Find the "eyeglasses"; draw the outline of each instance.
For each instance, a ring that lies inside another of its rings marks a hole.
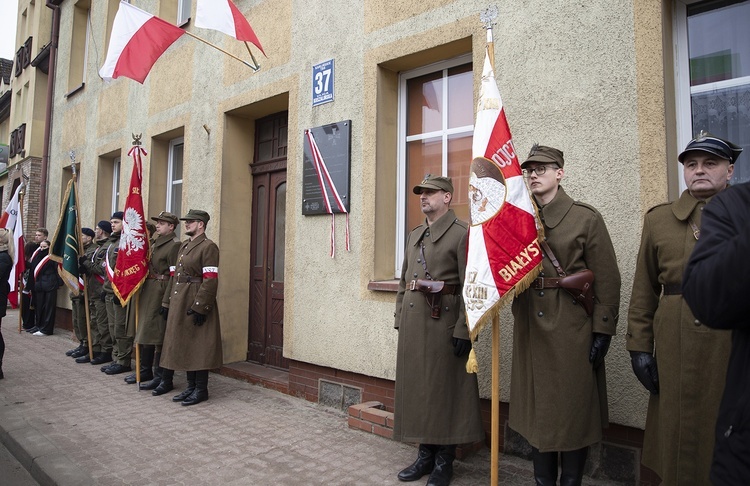
[[[523,175],[525,177],[529,177],[535,172],[539,176],[545,174],[548,166],[546,165],[540,165],[535,167],[522,169]],[[556,165],[550,165],[549,167],[555,170],[560,169],[560,167]]]

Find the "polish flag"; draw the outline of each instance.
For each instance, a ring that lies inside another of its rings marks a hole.
[[[258,38],[245,17],[231,0],[197,0],[195,27],[217,30],[237,39],[237,40],[250,42],[256,46],[265,55],[264,51]]]
[[[0,218],[0,227],[6,228],[13,236],[15,248],[13,267],[9,277],[10,291],[8,295],[8,299],[11,304],[12,308],[17,308],[19,300],[17,291],[19,278],[23,273],[25,269],[24,246],[22,215],[19,199],[20,192],[23,186],[23,184],[18,187],[4,212]]]
[[[184,30],[125,2],[121,1],[114,21],[106,60],[99,73],[103,79],[109,81],[122,76],[130,78],[142,84],[153,65],[172,43],[185,33]]]
[[[469,192],[471,223],[469,230],[467,264],[463,294],[470,337],[474,340],[485,324],[489,323],[514,296],[527,289],[540,271],[543,256],[538,242],[539,230],[536,219],[536,211],[522,174],[488,52],[485,57],[473,142]]]

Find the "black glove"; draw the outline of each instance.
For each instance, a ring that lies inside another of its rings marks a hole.
[[[656,395],[659,393],[659,383],[657,363],[655,358],[651,353],[643,352],[631,351],[631,362],[634,373],[638,379],[651,394]]]
[[[101,291],[99,298],[100,298],[101,302],[106,302],[106,293],[107,292]]]
[[[163,318],[166,321],[168,319],[168,315],[169,309],[170,308],[162,306],[159,311],[159,313]]]
[[[203,314],[198,313],[191,309],[187,310],[187,315],[192,315],[193,317],[193,321],[194,325],[199,326],[203,325],[204,324],[206,320],[206,316]]]
[[[88,271],[84,265],[80,264],[78,267],[79,274],[82,275],[88,275]]]
[[[79,266],[82,266],[87,259],[86,256],[82,255],[80,255],[78,260]]]
[[[597,369],[603,363],[611,342],[611,336],[609,335],[598,333],[593,333],[593,340],[590,352],[589,360],[593,365],[594,369]]]
[[[453,345],[454,349],[453,352],[456,357],[462,357],[468,355],[472,348],[471,341],[469,340],[458,338],[453,338]]]
[[[122,307],[122,304],[119,298],[115,295],[114,297],[113,295],[113,305],[117,306],[118,307]]]

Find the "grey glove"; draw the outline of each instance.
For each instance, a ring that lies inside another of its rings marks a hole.
[[[592,346],[590,352],[589,360],[593,365],[594,369],[598,369],[604,361],[604,360],[609,348],[612,336],[600,333],[593,333],[593,337]]]
[[[655,358],[651,353],[643,352],[631,351],[631,362],[633,370],[637,378],[650,393],[654,395],[659,394],[659,383],[657,363]]]

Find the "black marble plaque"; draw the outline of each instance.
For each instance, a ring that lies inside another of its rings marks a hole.
[[[330,181],[326,176],[323,167],[316,168],[312,154],[311,144],[306,130],[303,134],[303,188],[302,215],[309,215],[328,214],[325,203],[323,191],[326,191],[331,210],[335,213],[342,213],[331,186],[331,182],[337,191],[346,211],[350,210],[351,137],[351,120],[343,121],[309,129],[320,153],[321,157],[330,177]]]

